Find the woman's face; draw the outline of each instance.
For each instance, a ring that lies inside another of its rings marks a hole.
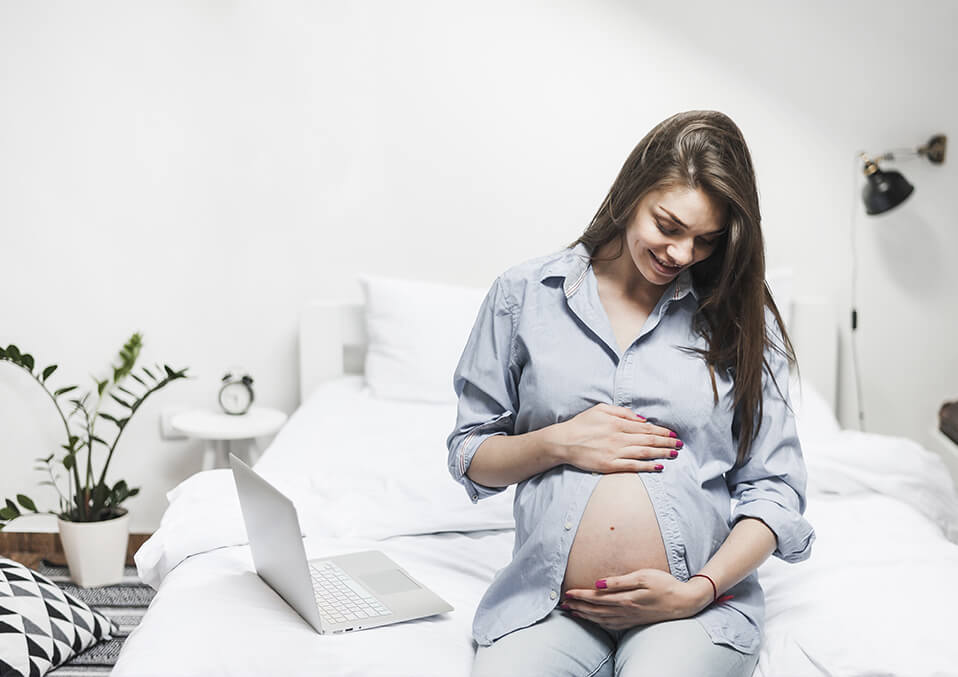
[[[636,268],[649,283],[658,286],[667,285],[682,271],[708,257],[714,250],[719,239],[725,231],[725,210],[701,190],[683,188],[665,188],[648,193],[640,202],[625,232],[626,243]]]

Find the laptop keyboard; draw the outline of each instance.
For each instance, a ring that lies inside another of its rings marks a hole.
[[[315,598],[322,618],[325,622],[336,623],[388,615],[392,612],[333,562],[329,561],[309,562]]]

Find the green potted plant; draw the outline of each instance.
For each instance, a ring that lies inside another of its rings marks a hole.
[[[58,367],[54,363],[39,370],[33,357],[12,344],[0,349],[0,359],[21,368],[31,375],[51,399],[63,425],[66,441],[58,451],[38,459],[36,469],[44,472],[49,478],[39,484],[54,487],[59,497],[58,511],[39,511],[34,501],[24,494],[18,494],[15,502],[8,498],[0,509],[0,531],[9,522],[22,515],[21,509],[34,513],[44,512],[57,515],[61,539],[72,579],[80,586],[89,587],[119,582],[122,578],[128,539],[128,511],[120,505],[139,492],[139,488],[130,488],[123,479],[111,484],[107,480],[108,471],[119,441],[130,420],[148,397],[173,381],[186,377],[187,368],[175,370],[168,366],[140,367],[138,374],[133,371],[143,345],[141,333],[134,333],[119,351],[119,365],[112,365],[112,376],[96,381],[96,400],[91,400],[92,390],[76,397],[76,384],[50,390],[46,382]],[[98,419],[107,420],[114,435],[110,442],[109,434],[97,429]],[[102,410],[105,404],[114,407],[114,413]],[[137,383],[125,387],[128,377]]]

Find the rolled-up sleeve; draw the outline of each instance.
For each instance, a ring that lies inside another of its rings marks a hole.
[[[507,296],[501,275],[494,283],[483,301],[463,352],[453,376],[453,386],[458,398],[456,427],[447,439],[448,468],[453,478],[463,485],[472,502],[503,492],[506,487],[487,487],[472,481],[466,474],[476,451],[484,440],[495,435],[512,434],[518,405],[517,387],[519,370],[515,364],[513,347],[515,335],[516,309]]]
[[[768,347],[765,353],[774,382],[769,377],[769,370],[763,370],[763,415],[760,428],[750,450],[750,457],[745,464],[726,473],[726,482],[732,498],[739,499],[730,516],[730,528],[738,520],[745,517],[758,518],[773,531],[777,539],[777,548],[772,554],[786,562],[794,563],[809,559],[815,536],[814,528],[803,516],[806,506],[807,472],[797,432],[788,392],[789,374],[788,363],[784,355]],[[778,346],[783,345],[780,333],[771,313],[766,312],[766,322],[776,329],[770,333]]]

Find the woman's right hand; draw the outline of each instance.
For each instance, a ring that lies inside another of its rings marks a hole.
[[[669,429],[644,421],[628,408],[600,403],[563,422],[555,424],[553,440],[564,462],[587,471],[604,473],[656,471],[655,465],[663,464],[661,459],[672,459],[671,452],[682,447],[682,443]]]

